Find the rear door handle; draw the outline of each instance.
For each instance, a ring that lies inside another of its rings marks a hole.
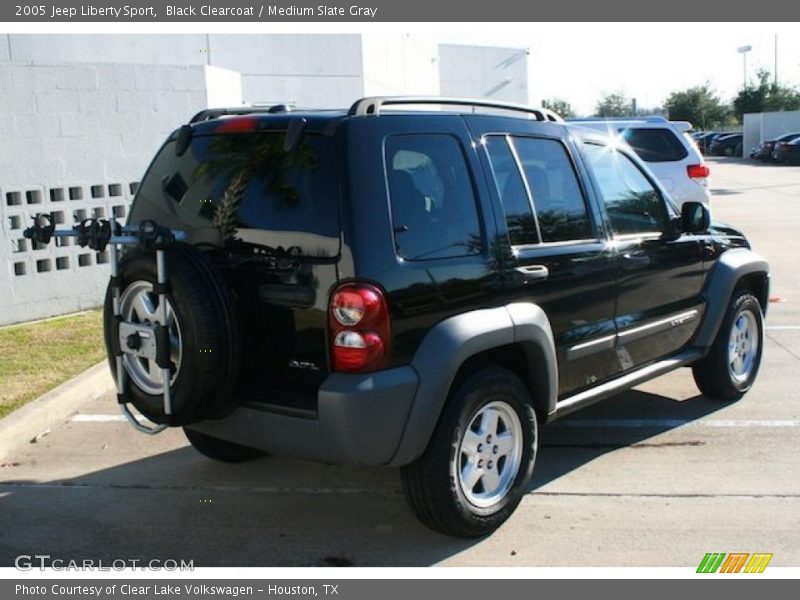
[[[623,262],[623,269],[629,270],[630,269],[635,269],[645,267],[649,265],[651,261],[650,257],[646,255],[639,255],[628,253],[622,254]]]
[[[531,283],[546,280],[549,276],[549,269],[543,265],[529,265],[525,266],[516,267],[515,271],[520,274],[523,283]]]

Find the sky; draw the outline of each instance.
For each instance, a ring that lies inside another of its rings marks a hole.
[[[559,97],[569,101],[579,114],[591,114],[599,98],[606,92],[622,91],[629,97],[635,97],[640,108],[661,106],[670,92],[709,82],[723,100],[731,100],[743,84],[743,58],[736,49],[749,44],[753,48],[746,56],[748,78],[752,79],[759,67],[774,70],[775,35],[778,34],[778,74],[780,83],[800,85],[800,24],[724,23],[525,23],[512,26],[484,24],[479,27],[464,24],[436,36],[439,42],[528,48],[529,103],[540,104],[543,99]]]

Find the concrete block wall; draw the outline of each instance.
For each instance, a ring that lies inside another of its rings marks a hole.
[[[434,36],[333,34],[287,35],[170,34],[166,35],[54,35],[0,34],[0,325],[74,311],[100,304],[108,273],[107,260],[70,245],[34,249],[21,235],[34,213],[54,211],[64,226],[90,216],[126,216],[138,181],[166,135],[196,111],[208,106],[235,105],[245,102],[293,101],[305,107],[346,107],[358,97],[370,94],[432,94],[482,96],[526,102],[527,75],[525,50],[517,49],[439,45]]]
[[[125,219],[136,187],[150,160],[168,133],[207,104],[205,67],[129,64],[0,62],[0,269],[0,325],[71,312],[100,305],[108,278],[108,256],[74,246],[73,240],[39,249],[21,235],[34,213],[52,212],[62,227],[87,217]]]

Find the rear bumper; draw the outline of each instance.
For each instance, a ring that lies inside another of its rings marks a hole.
[[[254,406],[243,406],[227,417],[217,420],[208,420],[190,427],[196,431],[278,455],[285,455],[338,464],[384,465],[391,462],[403,437],[409,413],[415,397],[419,381],[416,371],[410,365],[369,374],[332,374],[325,381],[318,392],[318,412],[305,415],[281,413],[275,410]]]

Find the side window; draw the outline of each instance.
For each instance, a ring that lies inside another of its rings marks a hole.
[[[505,214],[510,244],[515,245],[538,243],[538,233],[531,205],[521,176],[516,161],[504,136],[495,135],[485,138],[485,144],[498,194]]]
[[[586,142],[584,146],[589,163],[597,181],[612,225],[616,233],[622,235],[629,234],[662,232],[666,230],[669,218],[665,205],[659,193],[638,167],[627,156],[613,148]]]
[[[420,260],[455,257],[480,253],[482,246],[480,228],[473,187],[463,151],[456,137],[442,134],[426,135],[398,135],[387,138],[385,146],[387,178],[397,254],[407,260]]]
[[[565,148],[560,141],[535,138],[514,138],[514,142],[532,198],[543,242],[557,242],[593,238],[586,204],[573,167]]]

